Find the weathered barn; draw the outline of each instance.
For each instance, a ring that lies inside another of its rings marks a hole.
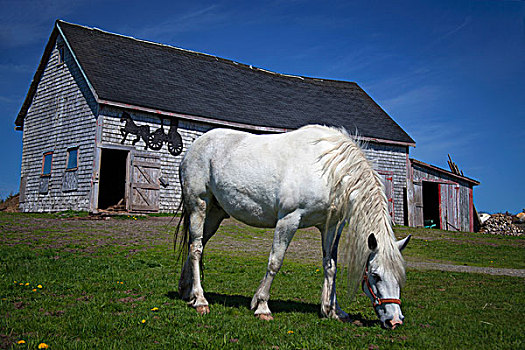
[[[410,226],[432,226],[446,230],[474,231],[473,187],[480,184],[477,181],[414,159],[410,159],[410,165],[408,173],[408,217]]]
[[[366,153],[384,179],[394,222],[402,225],[408,221],[407,178],[409,166],[409,146],[415,146],[414,140],[367,95],[356,83],[283,75],[221,58],[106,32],[57,20],[15,124],[18,130],[23,130],[23,149],[20,192],[20,209],[27,212],[43,211],[80,210],[98,211],[118,204],[129,211],[170,212],[176,209],[180,200],[178,166],[187,147],[200,135],[215,127],[227,127],[259,133],[284,132],[314,123],[344,127],[351,132],[356,131],[368,145]]]

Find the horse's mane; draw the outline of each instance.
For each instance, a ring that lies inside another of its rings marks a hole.
[[[349,291],[353,295],[359,286],[370,251],[367,242],[368,236],[373,232],[378,243],[378,248],[376,258],[380,266],[387,272],[391,272],[401,286],[404,282],[405,276],[405,269],[403,257],[397,247],[391,224],[391,220],[388,210],[387,200],[381,179],[364,154],[361,148],[345,130],[325,127],[330,131],[330,135],[319,139],[318,143],[323,144],[328,143],[328,149],[320,155],[319,160],[331,190],[330,199],[331,205],[327,219],[326,226],[334,222],[339,226],[348,223],[348,229],[343,234],[340,254],[341,260],[348,268]]]

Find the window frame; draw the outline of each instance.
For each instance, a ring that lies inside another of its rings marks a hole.
[[[79,152],[79,146],[73,146],[75,147],[71,147],[67,148],[66,155],[67,153],[66,162],[66,171],[74,171],[78,170]],[[69,168],[70,152],[72,151],[75,150],[76,152],[76,160],[75,162],[76,166],[75,167]]]
[[[50,177],[52,173],[53,167],[53,157],[54,151],[48,151],[43,153],[41,169],[40,177]],[[51,156],[50,164],[49,167],[49,171],[48,173],[44,173],[45,166],[46,162],[46,156]]]

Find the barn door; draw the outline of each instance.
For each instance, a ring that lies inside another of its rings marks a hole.
[[[382,179],[384,187],[385,187],[385,192],[388,202],[388,210],[394,224],[394,202],[393,198],[394,196],[393,175],[391,172],[387,172],[379,171],[378,172]]]
[[[441,227],[446,230],[455,231],[460,231],[459,208],[459,184],[440,184],[440,201],[441,223]]]
[[[128,211],[138,211],[157,212],[159,209],[159,199],[160,185],[159,181],[160,173],[160,157],[155,155],[144,153],[132,152],[130,159],[130,186],[129,195],[130,197]]]
[[[412,221],[412,226],[419,227],[425,226],[424,225],[423,202],[423,181],[413,181],[413,195],[414,203],[413,201],[414,209],[414,213]]]

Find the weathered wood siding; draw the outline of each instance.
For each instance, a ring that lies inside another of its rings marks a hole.
[[[415,205],[411,208],[413,216],[411,226],[423,226],[423,202],[422,183],[426,181],[439,183],[440,201],[441,202],[440,211],[441,228],[447,230],[453,231],[457,229],[467,232],[471,231],[471,210],[470,193],[472,185],[465,181],[442,172],[413,163],[412,162],[411,181],[413,184],[413,201]]]
[[[72,210],[88,210],[89,206],[96,121],[94,111],[96,104],[79,70],[68,51],[64,47],[64,63],[59,62],[59,51],[55,48],[50,57],[24,122],[23,137],[23,150],[21,172],[21,211],[34,212]],[[66,172],[67,150],[72,147],[78,147],[78,170]],[[43,154],[48,151],[53,151],[51,176],[47,178],[41,176]]]
[[[201,123],[179,120],[178,131],[182,137],[183,143],[183,151],[179,156],[174,156],[168,152],[167,146],[165,143],[160,150],[145,149],[145,143],[142,139],[133,146],[132,141],[137,137],[134,135],[128,135],[125,142],[121,143],[123,136],[119,130],[126,124],[120,120],[122,114],[122,110],[115,108],[106,107],[101,110],[101,115],[103,119],[101,142],[100,147],[124,147],[131,151],[135,151],[159,156],[161,165],[158,182],[162,178],[163,185],[160,186],[159,201],[159,212],[175,212],[180,202],[181,194],[179,179],[179,166],[185,152],[190,145],[201,135],[212,128],[212,126]],[[160,117],[142,112],[129,112],[136,124],[141,126],[148,125],[151,133],[161,127]],[[169,118],[164,118],[164,132],[167,133],[170,127]]]
[[[372,162],[374,169],[380,172],[391,173],[393,178],[393,203],[394,215],[393,220],[395,224],[402,225],[404,224],[404,197],[403,190],[406,186],[407,166],[408,147],[404,146],[390,145],[369,142],[364,149],[364,152],[369,160]]]

